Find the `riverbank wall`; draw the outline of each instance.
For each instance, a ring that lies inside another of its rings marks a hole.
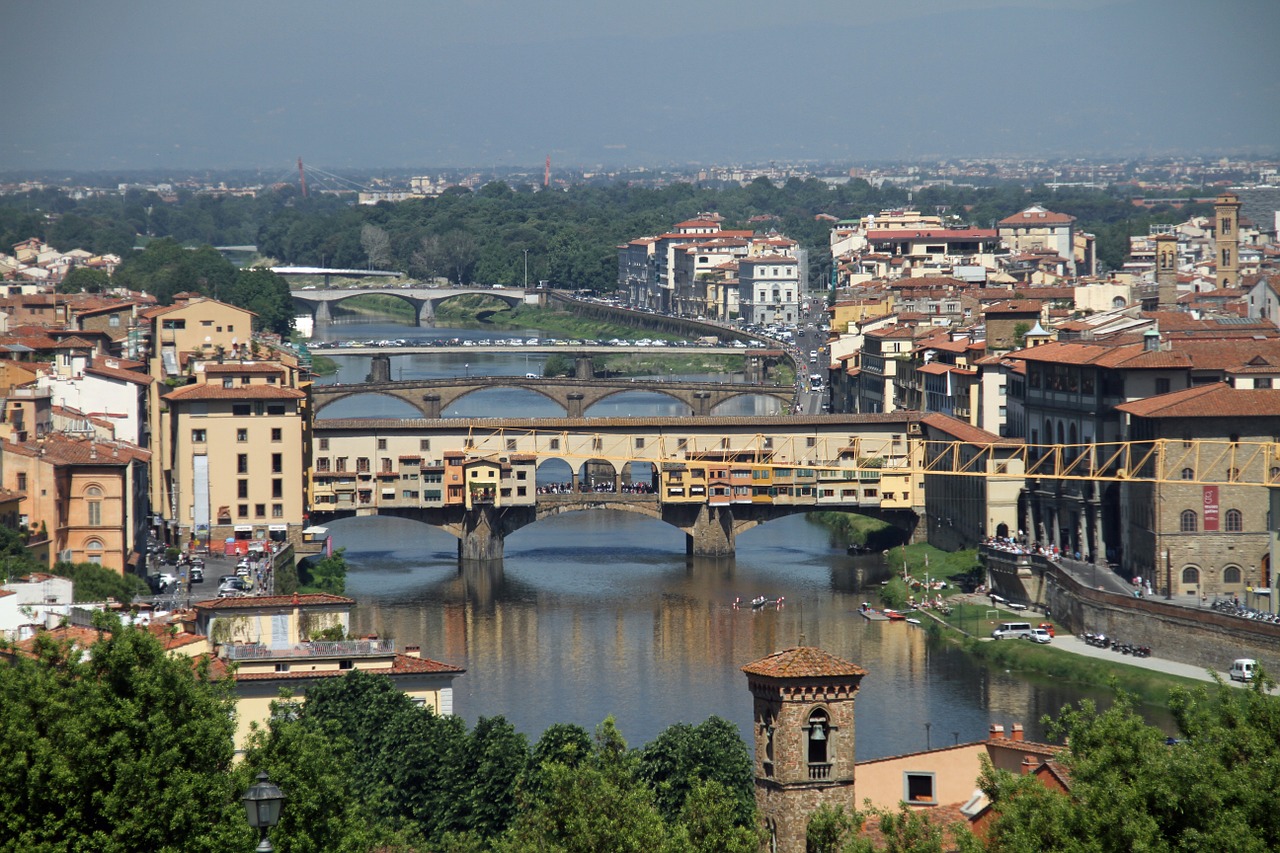
[[[992,590],[1008,600],[1051,612],[1053,621],[1074,634],[1101,633],[1124,642],[1151,647],[1156,655],[1183,663],[1225,671],[1234,658],[1256,658],[1270,674],[1280,674],[1280,625],[1246,620],[1203,607],[1111,592],[1089,586],[1061,565],[1037,554],[1017,554],[984,547],[978,555],[987,569]]]

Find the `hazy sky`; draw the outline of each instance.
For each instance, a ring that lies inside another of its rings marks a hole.
[[[882,159],[1278,151],[1280,147],[1280,0],[731,0],[523,0],[204,0],[3,0],[0,51],[0,170],[288,166],[297,156],[322,168],[424,166],[535,166],[549,153],[556,163],[586,166],[813,159],[857,162]]]

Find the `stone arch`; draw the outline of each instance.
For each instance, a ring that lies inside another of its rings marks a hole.
[[[620,472],[614,463],[608,460],[599,458],[592,458],[583,462],[576,471],[581,490],[587,492],[615,492],[619,490]]]
[[[555,457],[541,459],[536,465],[535,481],[539,489],[555,486],[572,488],[575,472],[573,465],[563,458]]]
[[[689,401],[681,397],[678,393],[659,388],[648,386],[633,388],[620,388],[610,391],[592,399],[585,407],[585,411],[589,411],[593,407],[604,403],[614,397],[625,394],[642,393],[664,397],[689,408],[690,414],[694,410]]]
[[[399,299],[409,305],[414,310],[415,316],[420,309],[421,301],[407,295],[403,292],[392,289],[370,289],[356,293],[352,293],[333,299],[322,300],[328,305],[330,309],[350,299],[368,295],[391,296]]]
[[[760,390],[744,391],[730,394],[722,397],[711,407],[710,412],[714,415],[719,408],[724,404],[743,397],[762,397],[777,400],[780,408],[783,401],[781,397],[767,390],[762,386]]]
[[[89,498],[103,498],[104,492],[101,484],[95,481],[84,484],[82,492],[83,496]]]
[[[1112,300],[1112,309],[1118,309],[1126,307],[1126,301],[1124,297],[1120,296],[1115,296]]]
[[[537,505],[535,521],[563,514],[596,510],[613,510],[638,514],[655,520],[664,521],[660,508],[655,503],[651,505],[639,503],[621,502],[593,502],[590,495],[582,494],[579,501],[568,501],[561,503],[547,503]]]
[[[476,393],[505,388],[532,392],[550,401],[568,413],[568,408],[564,402],[543,388],[525,383],[522,377],[492,377],[482,385],[465,391],[450,399],[446,404],[442,404],[442,408],[454,407],[460,402]],[[510,378],[510,382],[502,381],[492,381]]]
[[[432,314],[442,304],[461,297],[470,297],[481,296],[493,301],[502,303],[509,309],[513,309],[523,302],[523,296],[510,295],[483,289],[476,289],[466,288],[437,297],[428,298],[422,301],[431,304]]]
[[[317,402],[313,417],[317,420],[323,419],[321,413],[330,406],[340,401],[360,396],[376,396],[389,398],[408,406],[418,412],[417,417],[422,417],[421,409],[403,395],[383,391],[369,390],[366,386],[346,393],[340,392],[335,392],[327,394]]]
[[[832,716],[829,710],[823,706],[819,705],[809,710],[805,717],[806,748],[805,753],[808,764],[813,765],[829,764],[831,760],[831,722]]]
[[[1198,566],[1192,565],[1185,565],[1181,571],[1181,582],[1184,587],[1194,587],[1199,585],[1200,581],[1200,570]]]
[[[1221,582],[1225,592],[1234,587],[1243,587],[1243,569],[1239,566],[1234,564],[1230,564],[1223,567],[1221,577]]]

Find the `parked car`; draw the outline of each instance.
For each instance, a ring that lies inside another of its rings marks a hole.
[[[190,568],[190,582],[193,584],[204,582],[203,567],[194,565]]]
[[[1042,644],[1047,644],[1052,641],[1052,637],[1046,629],[1038,627],[1032,628],[1025,638],[1034,642]]]
[[[1032,630],[1030,623],[1024,622],[1002,622],[999,627],[992,632],[992,637],[997,640],[1004,639],[1015,639],[1027,637],[1031,634]]]
[[[1051,638],[1056,637],[1056,633],[1054,625],[1050,622],[1041,622],[1038,627],[1047,631]]]
[[[1232,664],[1229,671],[1229,676],[1231,680],[1246,682],[1251,681],[1257,669],[1257,661],[1254,659],[1236,659]]]
[[[177,582],[177,578],[173,573],[165,572],[158,575],[162,590],[171,586]]]

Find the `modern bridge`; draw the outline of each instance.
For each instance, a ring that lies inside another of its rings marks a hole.
[[[768,396],[790,404],[796,393],[792,386],[766,385],[747,383],[700,383],[696,382],[578,378],[535,378],[511,376],[473,377],[447,379],[389,381],[387,362],[375,360],[373,380],[367,383],[312,386],[311,393],[317,415],[327,406],[338,400],[362,394],[375,394],[400,399],[419,411],[425,419],[440,419],[442,411],[464,397],[478,391],[496,388],[511,388],[532,391],[560,405],[568,418],[583,418],[590,407],[618,394],[641,392],[660,393],[687,405],[694,416],[710,416],[716,407],[727,400],[746,395]],[[579,368],[589,377],[593,369],[590,359],[585,357],[585,367],[580,360]]]
[[[317,325],[332,321],[331,306],[353,297],[373,295],[397,297],[414,308],[417,326],[432,325],[437,306],[444,301],[461,296],[482,295],[503,302],[513,308],[526,302],[526,293],[531,294],[530,298],[537,300],[545,291],[514,289],[497,289],[474,287],[433,287],[419,285],[415,286],[393,287],[291,289],[291,294],[296,305],[312,314]],[[375,275],[380,271],[356,271],[368,275]],[[346,271],[330,270],[331,275]],[[388,275],[403,275],[399,273],[382,273]],[[285,268],[297,270],[313,268]]]

